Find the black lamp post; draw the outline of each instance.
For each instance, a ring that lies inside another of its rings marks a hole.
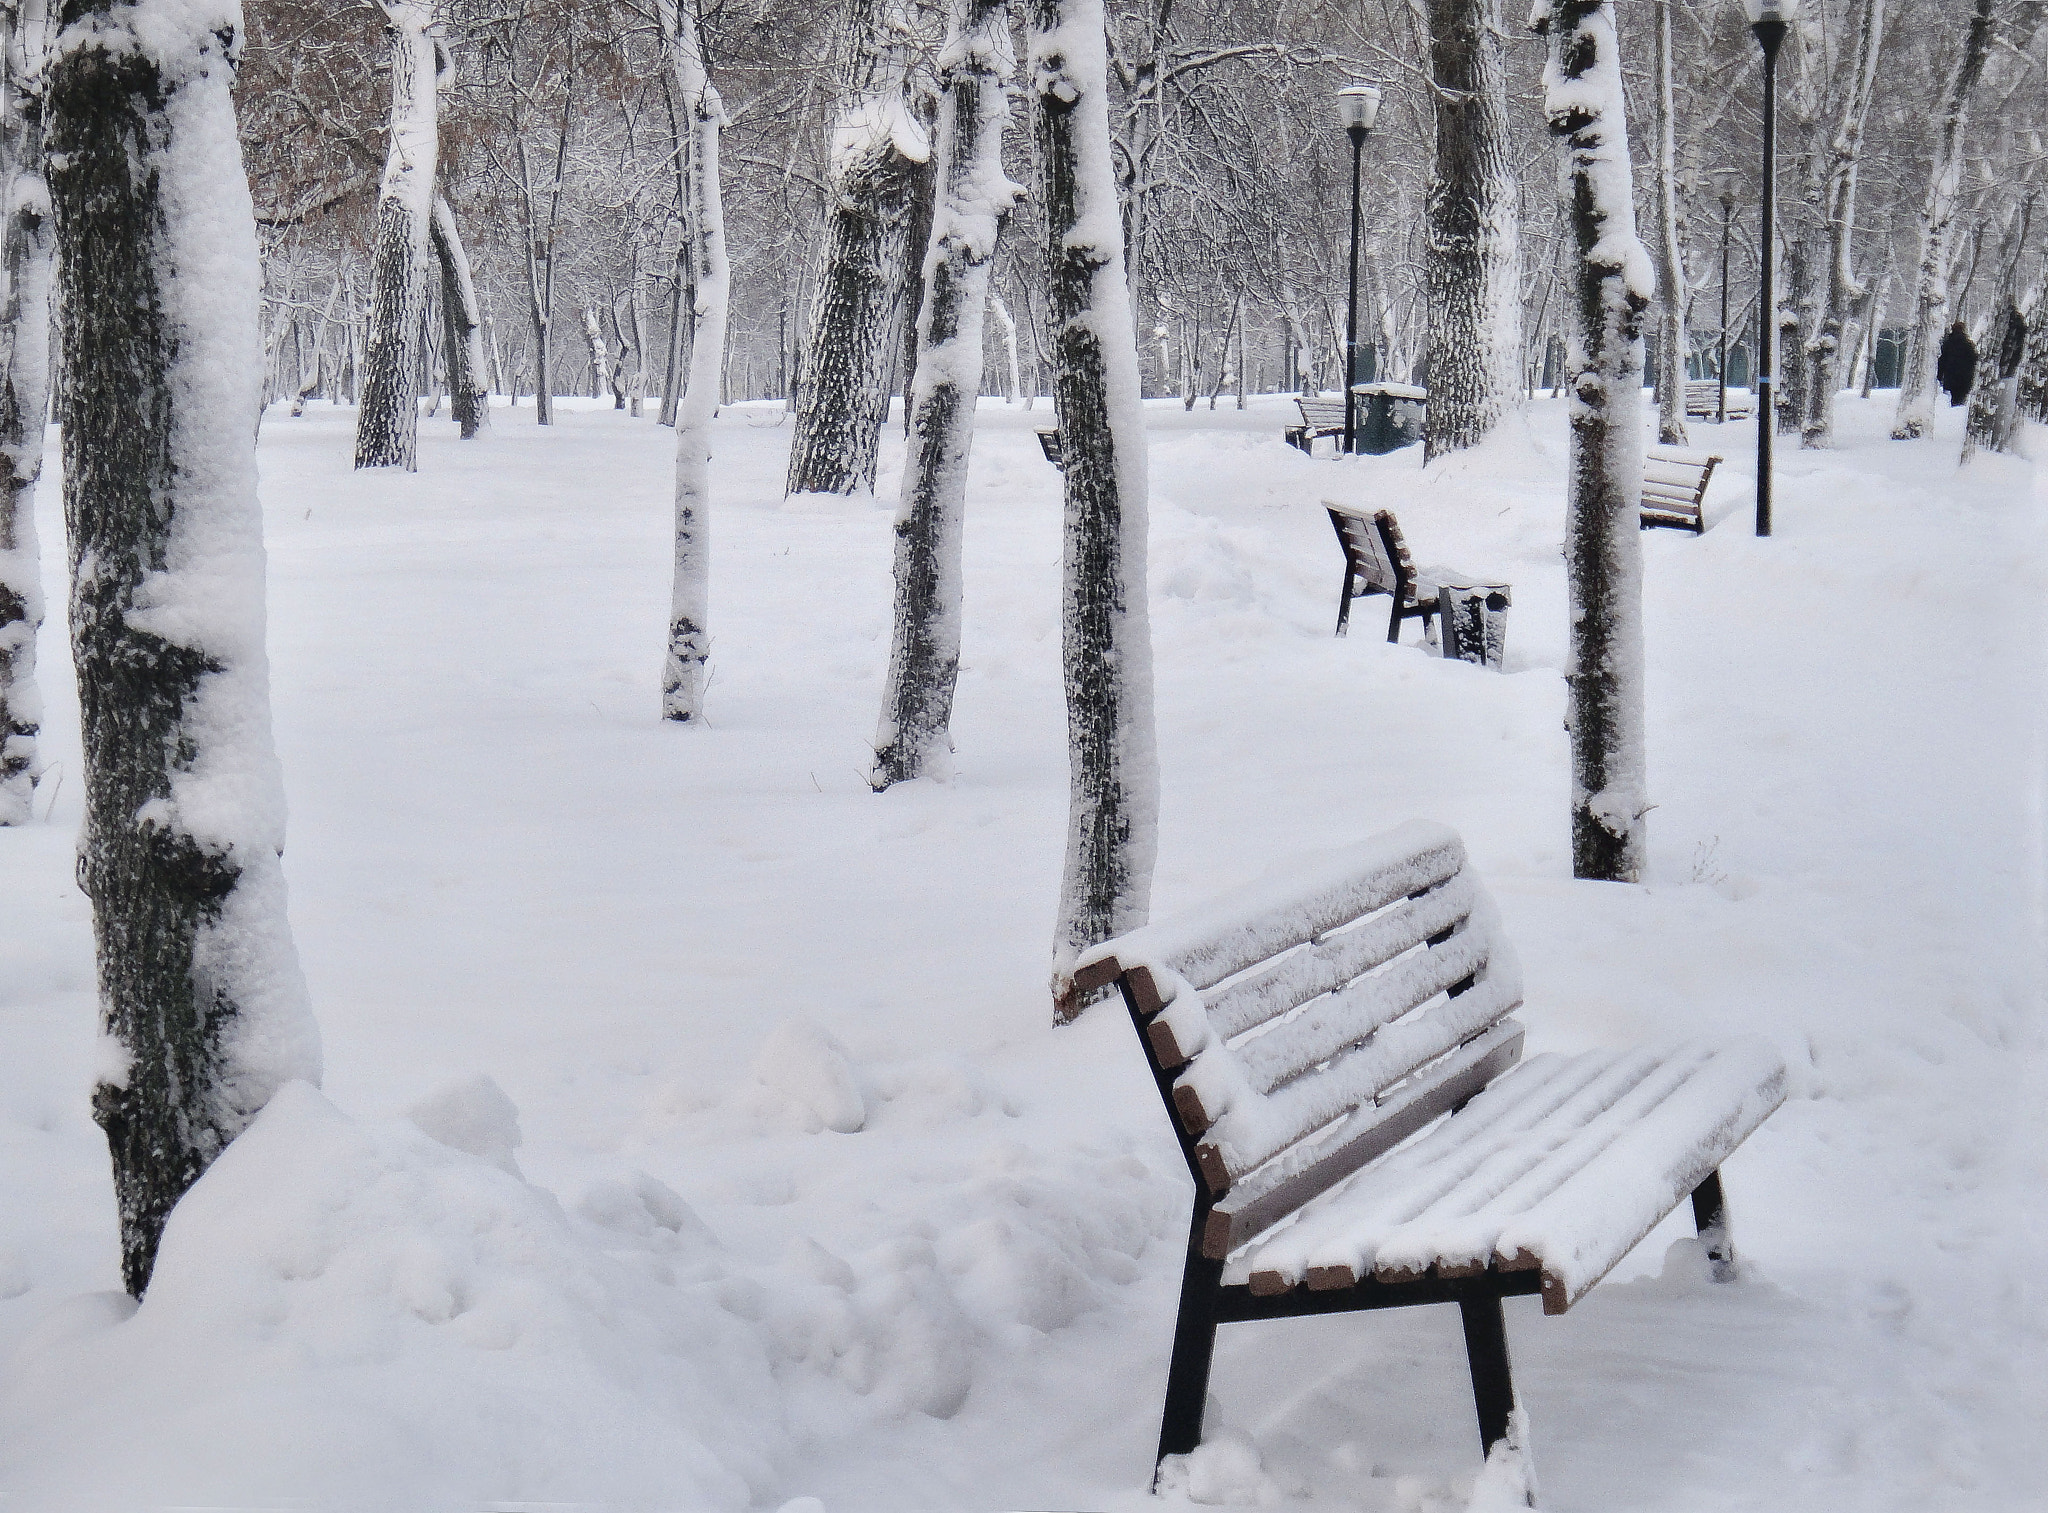
[[[1754,383],[1758,423],[1757,484],[1755,535],[1765,538],[1771,534],[1771,452],[1775,421],[1775,393],[1779,358],[1773,285],[1774,261],[1775,145],[1775,61],[1799,0],[1744,0],[1745,10],[1763,54],[1762,169],[1759,319],[1759,370]]]
[[[1360,224],[1360,194],[1362,146],[1376,119],[1381,100],[1381,89],[1363,82],[1355,82],[1339,90],[1336,96],[1339,118],[1350,139],[1352,150],[1352,184],[1349,257],[1349,286],[1344,371],[1345,413],[1343,450],[1348,457],[1356,451],[1356,398],[1353,388],[1355,380]]]
[[[1715,193],[1723,210],[1721,249],[1721,300],[1717,370],[1719,386],[1717,424],[1725,424],[1727,420],[1727,370],[1729,311],[1730,234],[1735,201],[1739,186],[1739,175],[1731,170],[1719,170],[1711,176]]]

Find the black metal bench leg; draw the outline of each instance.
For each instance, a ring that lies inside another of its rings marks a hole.
[[[1459,1299],[1480,1434],[1485,1454],[1508,1435],[1509,1419],[1515,1405],[1502,1302],[1498,1296]]]
[[[1340,598],[1340,608],[1335,631],[1336,637],[1343,637],[1347,635],[1349,611],[1353,594],[1355,571],[1347,561]]]
[[[1717,1169],[1710,1173],[1693,1191],[1691,1198],[1696,1229],[1709,1258],[1712,1279],[1717,1282],[1731,1281],[1736,1275],[1736,1257],[1729,1230],[1725,1200]]]
[[[1191,1228],[1166,1390],[1157,1459],[1190,1453],[1200,1444],[1214,1345],[1223,1263],[1201,1255],[1201,1240],[1207,1217],[1207,1204],[1197,1203]]]

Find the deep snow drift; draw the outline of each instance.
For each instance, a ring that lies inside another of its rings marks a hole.
[[[72,883],[77,725],[60,625],[44,631],[48,822],[0,832],[0,1495],[10,1512],[216,1504],[395,1510],[538,1505],[735,1510],[816,1497],[829,1513],[1136,1507],[1150,1465],[1185,1221],[1186,1180],[1119,1009],[1053,1032],[1045,990],[1066,793],[1058,656],[1058,485],[1029,432],[1048,415],[985,405],[970,478],[964,647],[953,779],[871,794],[863,781],[887,652],[895,428],[875,500],[780,499],[787,430],[765,406],[720,418],[707,728],[659,721],[673,434],[570,402],[551,432],[503,409],[483,441],[424,420],[419,475],[349,472],[350,411],[269,417],[262,436],[276,726],[289,797],[292,918],[329,1056],[324,1092],[291,1086],[179,1208],[146,1306],[120,1300],[106,1152],[86,1108],[94,1039],[89,913]],[[1163,811],[1155,912],[1164,915],[1300,852],[1425,816],[1460,829],[1525,965],[1531,1053],[1697,1033],[1762,1033],[1788,1057],[1793,1097],[1726,1168],[1744,1281],[1716,1288],[1676,1219],[1564,1319],[1512,1300],[1508,1324],[1545,1509],[2021,1509],[2041,1503],[2042,1016],[2043,498],[2024,462],[1956,459],[1960,410],[1927,442],[1884,441],[1891,397],[1842,401],[1840,452],[1781,452],[1776,537],[1748,533],[1752,426],[1700,427],[1694,443],[1721,453],[1705,537],[1646,536],[1651,869],[1642,888],[1568,878],[1561,405],[1425,475],[1417,457],[1304,459],[1278,440],[1292,407],[1148,412]],[[1514,1476],[1481,1468],[1454,1311],[1431,1309],[1225,1330],[1211,1434],[1175,1496],[1382,1513],[1504,1505]],[[1504,675],[1384,643],[1372,599],[1331,639],[1341,567],[1319,497],[1394,508],[1417,555],[1513,582]],[[63,603],[55,482],[40,504],[51,603]]]

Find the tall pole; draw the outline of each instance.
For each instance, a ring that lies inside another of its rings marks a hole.
[[[1775,60],[1788,26],[1783,20],[1769,19],[1753,22],[1752,29],[1764,53],[1762,146],[1763,150],[1759,316],[1760,371],[1756,379],[1758,442],[1755,534],[1760,538],[1771,535],[1771,462],[1775,415],[1774,404],[1778,350],[1773,283],[1774,263],[1775,144]]]
[[[1348,456],[1356,452],[1356,396],[1354,390],[1355,376],[1358,291],[1358,261],[1361,224],[1361,175],[1362,147],[1368,131],[1364,126],[1350,126],[1348,130],[1352,148],[1352,188],[1350,221],[1349,280],[1344,375],[1345,404],[1344,453]]]
[[[1723,233],[1721,245],[1721,301],[1719,331],[1719,351],[1717,365],[1719,387],[1717,423],[1725,425],[1727,418],[1727,353],[1728,349],[1730,237],[1733,205],[1732,199],[1723,199]]]

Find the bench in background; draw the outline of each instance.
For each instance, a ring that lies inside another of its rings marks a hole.
[[[1717,380],[1688,381],[1685,386],[1685,413],[1690,418],[1718,419],[1720,412],[1720,389]],[[1754,413],[1754,398],[1748,392],[1731,388],[1727,394],[1727,418],[1732,420],[1746,417]]]
[[[1640,528],[1666,527],[1689,530],[1697,535],[1704,532],[1704,496],[1715,466],[1723,460],[1720,456],[1682,448],[1653,445],[1645,448]]]

